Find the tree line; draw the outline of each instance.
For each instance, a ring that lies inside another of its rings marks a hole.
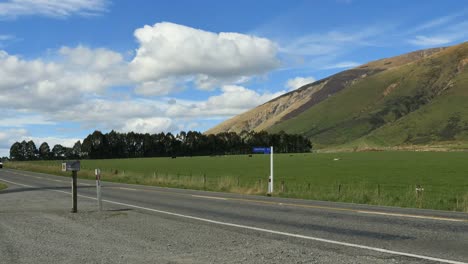
[[[10,149],[10,159],[22,161],[27,160],[39,160],[92,159],[127,158],[152,157],[202,156],[211,155],[252,154],[252,147],[260,147],[273,146],[276,153],[291,153],[310,152],[312,148],[310,140],[303,136],[283,132],[272,134],[265,132],[244,131],[240,133],[228,132],[206,135],[196,131],[181,132],[177,134],[168,133],[146,134],[132,132],[124,133],[113,131],[104,134],[99,131],[95,131],[82,141],[78,141],[70,148],[57,144],[51,149],[47,142],[43,142],[38,149],[33,141],[15,142]]]

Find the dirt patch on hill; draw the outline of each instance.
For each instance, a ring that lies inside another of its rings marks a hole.
[[[385,97],[387,96],[396,89],[399,85],[399,83],[394,83],[390,85],[384,90],[383,95]]]
[[[460,61],[458,66],[457,69],[459,73],[463,71],[465,68],[465,67],[468,63],[468,58],[465,58]]]

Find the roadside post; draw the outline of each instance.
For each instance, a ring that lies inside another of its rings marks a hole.
[[[252,151],[255,153],[271,154],[270,155],[270,174],[268,180],[268,188],[267,195],[270,196],[271,196],[274,190],[273,186],[274,180],[273,174],[274,176],[273,169],[273,146],[268,147],[254,147]]]
[[[80,169],[80,161],[68,161],[63,163],[62,164],[62,171],[71,171],[72,173],[72,180],[71,184],[72,190],[72,213],[77,213],[77,173]]]
[[[96,183],[97,199],[99,211],[102,211],[102,204],[101,187],[101,170],[99,169],[95,169]]]
[[[273,185],[273,146],[271,146],[270,149],[270,171],[269,186],[269,190],[270,196],[273,192],[273,188],[274,190]]]

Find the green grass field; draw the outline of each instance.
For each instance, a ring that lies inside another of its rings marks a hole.
[[[6,189],[7,187],[5,184],[1,183],[0,184],[0,190]]]
[[[460,211],[468,212],[468,153],[464,152],[360,152],[358,153],[334,153],[280,154],[275,155],[275,196],[372,204]],[[112,181],[153,185],[255,194],[266,194],[269,171],[269,155],[237,156],[191,157],[165,158],[118,159],[108,160],[82,160],[82,169],[78,177],[93,178],[94,168],[101,168],[103,172],[103,179]],[[65,175],[69,174],[60,172],[60,161],[37,161],[35,162],[11,162],[4,164],[8,167]],[[425,189],[418,195],[415,190],[417,184]]]

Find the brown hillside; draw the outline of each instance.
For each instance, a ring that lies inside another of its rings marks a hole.
[[[240,132],[244,130],[248,131],[253,130],[258,131],[265,130],[274,125],[299,115],[310,108],[331,96],[349,87],[356,82],[383,71],[418,61],[439,52],[446,48],[436,48],[417,51],[395,57],[382,59],[365,64],[349,70],[344,71],[326,78],[304,86],[283,95],[255,108],[228,120],[205,132],[207,134],[214,134],[222,132]]]

